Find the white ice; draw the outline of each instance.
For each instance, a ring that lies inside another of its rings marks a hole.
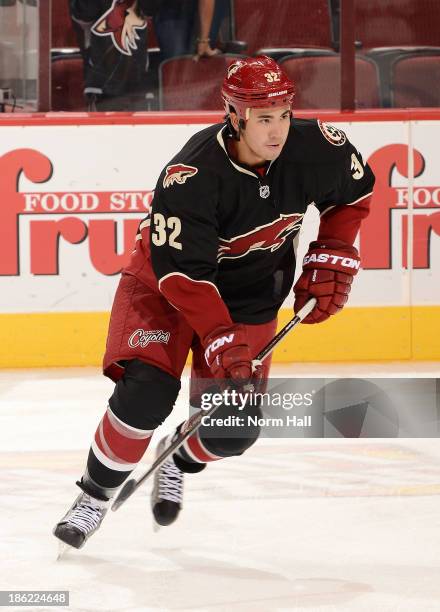
[[[149,507],[149,482],[115,513],[109,512],[101,528],[80,551],[70,551],[62,561],[56,561],[57,543],[50,531],[72,502],[78,491],[74,483],[82,474],[90,442],[113,386],[95,369],[0,371],[0,446],[1,488],[0,590],[70,590],[70,611],[140,612],[173,610],[225,612],[306,611],[425,612],[440,611],[440,445],[437,439],[399,440],[261,440],[243,456],[211,464],[203,473],[187,477],[184,508],[176,525],[154,534]],[[275,375],[326,376],[440,376],[440,364],[389,364],[285,365],[276,367]],[[168,431],[186,416],[186,391],[184,387],[178,406],[162,430]],[[153,457],[153,445],[144,459],[144,468]],[[64,608],[20,608],[16,610],[51,610]]]

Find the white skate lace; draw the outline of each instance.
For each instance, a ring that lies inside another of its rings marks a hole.
[[[68,518],[68,523],[78,528],[86,535],[98,526],[102,518],[103,512],[103,508],[99,506],[94,506],[90,498],[87,498],[82,501],[73,509],[71,514]]]
[[[174,461],[168,461],[160,468],[159,487],[159,499],[166,500],[177,503],[181,503],[183,496],[183,472],[175,465]]]

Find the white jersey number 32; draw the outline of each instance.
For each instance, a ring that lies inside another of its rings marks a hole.
[[[178,250],[182,250],[182,244],[177,239],[181,232],[181,222],[179,218],[173,216],[166,219],[162,213],[155,213],[153,216],[154,229],[152,231],[152,241],[155,246],[162,246],[167,242],[172,247]]]

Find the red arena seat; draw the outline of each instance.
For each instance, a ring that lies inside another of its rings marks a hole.
[[[247,42],[248,46],[245,52],[249,55],[253,55],[258,49],[280,47],[302,47],[307,46],[332,48],[333,42],[329,4],[329,0],[309,0],[305,3],[294,0],[233,0],[232,25],[233,37],[238,40]]]
[[[51,48],[77,48],[78,44],[69,11],[69,0],[54,0],[52,3],[52,39]]]
[[[161,110],[219,110],[223,108],[220,90],[228,66],[236,60],[244,57],[239,55],[226,54],[194,61],[193,56],[188,55],[172,58],[161,63],[159,69],[160,101]]]
[[[295,84],[296,93],[294,99],[294,109],[340,108],[340,56],[336,54],[332,56],[327,55],[319,57],[315,55],[308,57],[287,56],[279,61],[280,65],[293,80]],[[372,108],[380,106],[379,82],[377,68],[373,61],[356,56],[356,108]]]
[[[84,85],[83,72],[83,59],[79,53],[62,56],[58,56],[52,59],[52,110],[57,111],[86,111],[86,106],[83,94]]]
[[[440,107],[440,54],[436,55],[403,55],[395,60],[391,68],[391,98],[392,106],[400,108],[413,107]]]
[[[439,33],[440,15],[440,2],[436,0],[356,0],[355,4],[356,18],[356,40],[361,44],[363,49],[369,49],[374,47],[409,46],[438,46],[440,41]]]

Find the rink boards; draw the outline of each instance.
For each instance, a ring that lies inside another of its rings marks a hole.
[[[103,352],[109,313],[120,271],[130,255],[138,223],[149,209],[157,176],[162,168],[191,135],[203,127],[221,120],[220,114],[111,114],[91,116],[60,114],[28,116],[3,116],[0,122],[0,366],[59,366],[99,364]],[[277,361],[440,359],[440,172],[436,151],[440,135],[440,111],[364,112],[340,115],[322,112],[300,116],[318,116],[342,129],[374,169],[377,179],[370,217],[364,222],[358,240],[363,268],[356,279],[349,305],[341,314],[318,326],[303,326],[285,341],[275,355]],[[299,243],[299,261],[316,233],[318,217],[312,208],[306,215]],[[286,300],[279,322],[290,319],[292,299]]]

